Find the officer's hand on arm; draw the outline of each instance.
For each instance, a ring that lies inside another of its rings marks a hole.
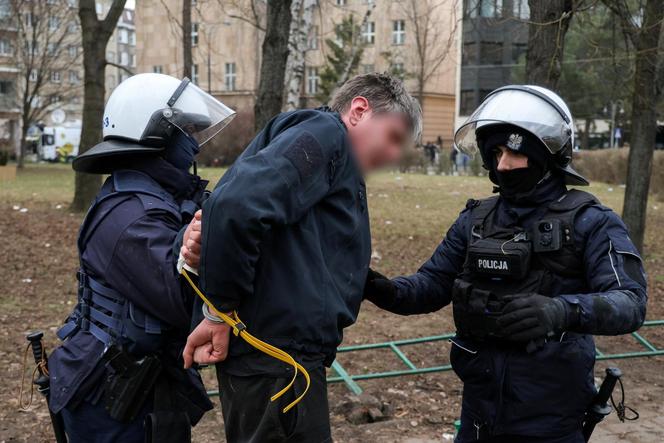
[[[396,288],[390,279],[370,268],[368,272],[365,284],[363,298],[369,300],[381,309],[388,309],[395,303],[396,297]]]
[[[200,263],[201,245],[202,234],[201,233],[201,227],[202,211],[198,210],[195,214],[193,219],[189,224],[184,234],[182,245],[180,252],[185,261],[188,266],[194,269],[198,268]]]
[[[510,341],[527,342],[547,337],[567,330],[573,321],[574,315],[573,308],[566,302],[559,298],[553,298],[534,293],[518,294],[506,297],[507,303],[497,321],[502,330],[503,336]]]
[[[214,322],[205,318],[201,322],[188,337],[186,345],[183,352],[184,368],[190,368],[194,362],[201,364],[213,364],[224,360],[227,355],[231,328],[225,323]]]

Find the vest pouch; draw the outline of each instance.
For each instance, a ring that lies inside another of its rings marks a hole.
[[[493,277],[506,277],[519,280],[525,278],[530,269],[531,253],[531,242],[486,238],[476,240],[469,246],[466,264],[469,272],[474,276],[490,278]]]
[[[471,338],[477,340],[483,340],[491,338],[495,338],[499,336],[498,332],[497,319],[501,312],[503,307],[503,303],[497,295],[490,291],[476,288],[469,282],[460,279],[456,279],[453,286],[452,297],[453,295],[453,315],[458,336],[464,338]]]

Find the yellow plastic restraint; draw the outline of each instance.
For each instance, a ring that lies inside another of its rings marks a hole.
[[[288,385],[271,397],[271,401],[275,401],[288,391],[293,385],[300,370],[306,381],[306,387],[303,393],[292,402],[285,407],[282,412],[285,413],[299,403],[306,394],[310,386],[310,377],[306,369],[291,356],[290,354],[263,341],[250,334],[246,329],[246,327],[239,317],[236,311],[229,315],[219,311],[214,306],[193,281],[187,271],[183,268],[181,272],[196,293],[206,304],[212,312],[220,318],[232,328],[235,335],[240,337],[253,347],[262,352],[285,363],[290,364],[294,369],[294,373],[292,378]]]

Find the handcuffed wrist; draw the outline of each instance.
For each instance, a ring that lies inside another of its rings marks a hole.
[[[224,320],[219,317],[215,314],[211,312],[210,312],[209,308],[207,304],[203,303],[202,308],[202,312],[205,318],[210,321],[216,323],[225,323]]]

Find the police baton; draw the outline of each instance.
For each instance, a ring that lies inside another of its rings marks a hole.
[[[613,367],[606,368],[606,376],[603,381],[598,392],[589,408],[587,410],[583,426],[583,433],[585,441],[588,442],[593,432],[596,425],[602,421],[605,417],[611,413],[612,408],[609,403],[616,384],[620,379],[622,375],[620,369]]]
[[[46,353],[42,343],[43,331],[37,331],[29,334],[27,337],[31,347],[35,363],[37,366],[38,376],[34,379],[33,383],[37,386],[37,390],[46,398],[55,437],[57,443],[67,443],[67,437],[64,428],[63,420],[60,414],[54,414],[50,409],[48,405],[48,400],[50,392],[50,379],[49,379]]]

